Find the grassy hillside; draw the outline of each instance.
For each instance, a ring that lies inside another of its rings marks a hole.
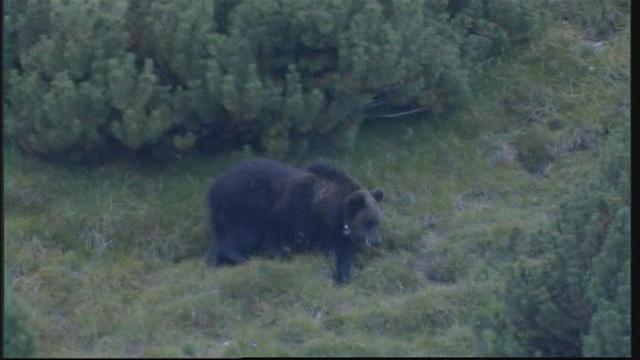
[[[613,127],[629,125],[629,27],[597,44],[576,27],[558,21],[530,47],[481,74],[473,105],[446,119],[377,120],[365,127],[353,151],[338,154],[320,149],[302,157],[298,165],[323,155],[333,161],[366,186],[385,187],[384,246],[359,256],[351,285],[336,288],[331,279],[332,260],[313,254],[300,255],[287,262],[256,258],[243,265],[212,270],[205,265],[206,225],[205,192],[215,176],[250,153],[223,154],[216,157],[193,156],[177,159],[173,163],[152,165],[123,160],[92,168],[46,163],[24,157],[7,147],[4,152],[4,226],[5,280],[28,315],[24,321],[34,337],[37,356],[146,356],[367,355],[471,356],[486,353],[477,324],[496,312],[496,294],[504,290],[504,267],[509,264],[523,234],[534,232],[546,223],[559,197],[592,173],[599,146]]]

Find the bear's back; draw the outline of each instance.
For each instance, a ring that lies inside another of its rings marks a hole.
[[[222,174],[216,179],[209,192],[209,201],[212,211],[222,211],[228,216],[239,218],[258,216],[268,211],[274,200],[273,184],[296,176],[301,170],[274,160],[264,159],[255,159],[242,162],[234,166]]]
[[[361,189],[361,185],[359,184],[348,175],[331,164],[324,161],[316,161],[309,164],[305,167],[305,170],[316,176],[322,185],[318,186],[316,193],[316,199],[325,198],[327,194],[338,193],[344,196]]]

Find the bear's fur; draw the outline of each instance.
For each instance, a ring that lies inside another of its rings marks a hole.
[[[382,216],[378,203],[384,195],[382,189],[366,190],[346,174],[325,163],[319,162],[313,163],[302,170],[273,160],[257,159],[238,164],[220,176],[209,190],[209,209],[212,228],[208,261],[210,265],[229,263],[233,264],[243,262],[249,254],[261,252],[271,256],[313,249],[317,249],[336,255],[336,280],[341,283],[349,281],[352,258],[359,244],[378,245],[381,241],[379,226]]]

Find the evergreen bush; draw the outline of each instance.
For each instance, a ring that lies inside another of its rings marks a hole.
[[[115,147],[133,150],[167,147],[180,152],[201,145],[210,148],[250,146],[257,151],[280,157],[301,153],[309,143],[322,137],[337,146],[351,146],[366,117],[392,118],[417,113],[444,114],[466,102],[476,67],[507,52],[513,46],[534,37],[544,15],[534,1],[353,1],[322,0],[274,1],[62,0],[6,1],[5,72],[9,72],[7,135],[27,153],[54,156],[95,154]]]
[[[21,303],[17,301],[18,299],[9,288],[5,280],[4,292],[5,290],[5,299],[3,315],[3,355],[7,357],[16,358],[31,357],[35,355],[35,346],[33,336],[31,332],[26,326],[27,313]]]
[[[531,173],[538,174],[543,172],[547,164],[551,161],[552,157],[550,149],[552,133],[545,125],[534,125],[526,130],[515,142],[515,146],[517,150],[518,158],[524,168]]]
[[[598,173],[566,196],[560,204],[551,227],[529,237],[527,248],[508,273],[503,303],[503,324],[494,323],[495,332],[502,335],[493,345],[511,343],[510,349],[493,350],[511,355],[574,356],[630,356],[630,253],[630,130],[628,126],[618,127],[602,151]]]
[[[557,17],[578,25],[586,32],[589,38],[600,40],[607,38],[615,32],[623,29],[628,15],[631,8],[631,0],[564,0],[560,1],[556,0],[552,2],[557,10],[555,13]]]

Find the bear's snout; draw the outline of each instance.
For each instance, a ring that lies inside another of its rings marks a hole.
[[[365,240],[367,244],[368,245],[374,247],[381,245],[382,241],[382,237],[381,237],[379,229],[376,229],[371,231],[365,236]]]

